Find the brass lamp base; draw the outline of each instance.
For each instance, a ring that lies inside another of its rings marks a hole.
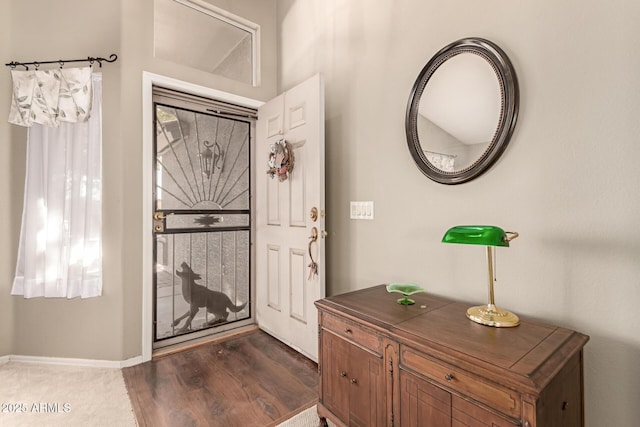
[[[519,320],[518,316],[506,310],[499,308],[492,304],[472,307],[467,310],[466,314],[469,319],[477,323],[494,327],[514,327],[519,325]]]

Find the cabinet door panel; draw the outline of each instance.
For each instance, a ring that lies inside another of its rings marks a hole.
[[[400,369],[400,375],[401,389],[400,393],[401,409],[401,417],[400,424],[404,427],[414,427],[433,426],[444,427],[451,426],[451,397],[450,393],[419,378]]]
[[[355,346],[350,346],[350,365],[349,382],[350,386],[349,397],[349,406],[350,412],[349,421],[349,425],[353,427],[362,427],[383,426],[385,423],[385,409],[386,407],[383,394],[384,388],[383,366],[382,359],[366,351]]]
[[[551,425],[555,423],[564,427],[577,427],[584,426],[582,400],[583,390],[581,353],[578,353],[570,360],[554,379],[546,388],[541,397],[537,418],[537,422],[539,426]]]
[[[342,339],[335,337],[333,334],[323,331],[322,336],[323,341],[322,346],[322,386],[323,388],[321,398],[323,404],[338,417],[343,420],[348,419],[349,409],[349,381],[348,377],[349,349],[351,345]]]

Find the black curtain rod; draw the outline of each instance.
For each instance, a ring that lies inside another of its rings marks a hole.
[[[110,63],[115,62],[118,58],[116,54],[111,54],[108,59],[101,57],[88,57],[85,59],[61,60],[51,61],[44,61],[22,62],[13,61],[4,65],[13,68],[17,66],[23,66],[26,70],[30,70],[29,69],[28,65],[34,65],[36,69],[43,64],[60,64],[60,67],[63,67],[66,63],[79,62],[90,62],[91,66],[94,62],[98,62],[99,66],[102,67],[102,61]]]

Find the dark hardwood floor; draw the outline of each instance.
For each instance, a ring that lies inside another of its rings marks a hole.
[[[317,402],[317,365],[264,332],[256,330],[221,342],[206,344],[128,368],[122,370],[139,426],[166,426],[171,427],[194,426],[254,427],[273,426]]]

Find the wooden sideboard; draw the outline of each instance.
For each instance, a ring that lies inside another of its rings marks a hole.
[[[516,328],[494,328],[477,324],[467,319],[465,313],[469,305],[427,294],[411,295],[417,304],[406,306],[396,304],[399,294],[391,294],[381,285],[327,298],[316,302],[319,318],[319,394],[318,413],[324,426],[328,418],[339,426],[439,427],[443,426],[496,427],[571,427],[584,425],[583,390],[583,348],[589,337],[572,330],[524,319]]]

